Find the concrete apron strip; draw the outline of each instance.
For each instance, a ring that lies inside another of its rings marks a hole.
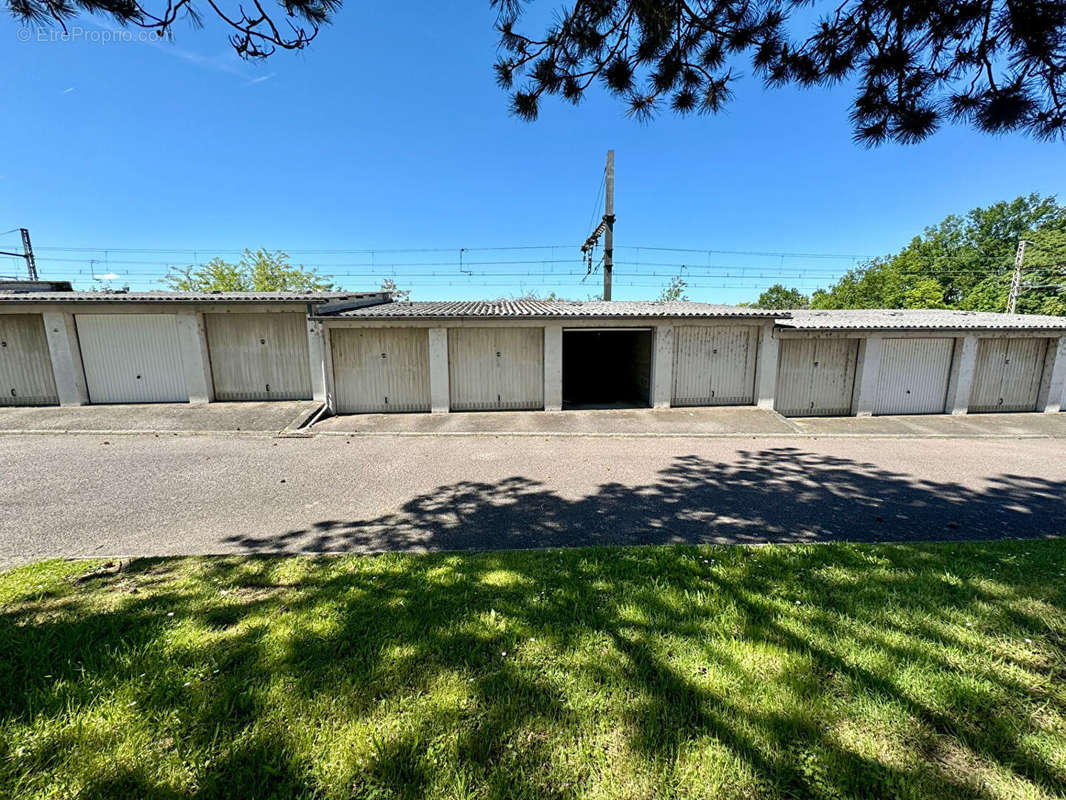
[[[274,438],[280,436],[282,432],[274,431],[230,430],[194,430],[146,429],[0,429],[0,436],[41,435],[53,435],[57,436],[68,435],[125,436],[217,436],[221,435],[253,438],[257,437]]]
[[[782,432],[568,432],[500,431],[384,431],[316,431],[312,436],[351,437],[452,437],[595,438],[619,439],[630,438],[697,439],[831,439],[835,438],[848,439],[1039,439],[1057,440],[1066,437],[1035,433],[986,434],[982,433],[922,433],[918,432],[868,433]]]

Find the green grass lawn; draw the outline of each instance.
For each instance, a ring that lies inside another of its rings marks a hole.
[[[196,558],[135,561],[126,571],[90,576],[100,563],[48,562],[0,574],[0,797],[628,798],[1034,798],[1066,795],[1066,539],[984,544],[591,549],[454,555],[323,558]]]

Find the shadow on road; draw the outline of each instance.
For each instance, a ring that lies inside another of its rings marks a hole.
[[[411,499],[396,512],[368,519],[331,519],[276,535],[230,537],[226,541],[251,551],[440,550],[499,549],[615,544],[812,542],[840,540],[861,541],[961,540],[1058,535],[1066,533],[1066,482],[1008,474],[997,476],[979,491],[950,481],[931,481],[885,470],[873,464],[786,447],[740,452],[739,460],[722,464],[692,455],[679,457],[649,485],[602,484],[594,494],[570,500],[537,481],[517,475],[494,483],[459,481]]]

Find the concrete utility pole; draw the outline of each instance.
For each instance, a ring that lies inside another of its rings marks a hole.
[[[1007,307],[1006,312],[1012,314],[1016,313],[1017,302],[1021,287],[1021,274],[1027,240],[1019,239],[1014,265],[1013,273],[1007,303]]]
[[[614,200],[614,149],[607,151],[605,178],[605,208],[604,221],[606,226],[604,236],[603,299],[609,302],[612,298],[613,252]]]
[[[0,255],[12,256],[23,258],[26,262],[28,271],[29,279],[33,281],[38,280],[38,276],[31,242],[29,232],[27,228],[20,228],[23,247],[23,252],[19,253],[4,251],[0,251]]]
[[[604,235],[603,282],[603,300],[611,300],[613,268],[613,228],[615,220],[614,209],[614,149],[607,151],[607,157],[604,180],[605,190],[605,212],[600,223],[588,237],[581,247],[582,257],[586,260],[588,267],[587,275],[591,275],[594,267],[593,260],[593,253],[601,235]]]

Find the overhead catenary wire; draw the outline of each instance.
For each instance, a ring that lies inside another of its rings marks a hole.
[[[273,248],[287,253],[294,263],[317,270],[324,278],[359,289],[388,277],[408,288],[527,286],[531,287],[580,286],[587,277],[587,264],[581,256],[559,257],[577,250],[574,244],[522,245],[454,247],[297,249]],[[683,273],[689,289],[764,289],[778,282],[805,289],[828,285],[869,257],[846,253],[698,248],[649,245],[618,245],[614,264],[625,267],[629,274],[617,281],[620,286],[659,287],[672,277]],[[38,247],[38,261],[47,266],[49,278],[88,281],[97,279],[101,264],[106,265],[106,274],[116,273],[114,280],[145,286],[164,286],[171,269],[202,263],[215,256],[241,255],[245,248],[80,246],[47,245]],[[601,259],[594,260],[594,268],[599,268]]]

